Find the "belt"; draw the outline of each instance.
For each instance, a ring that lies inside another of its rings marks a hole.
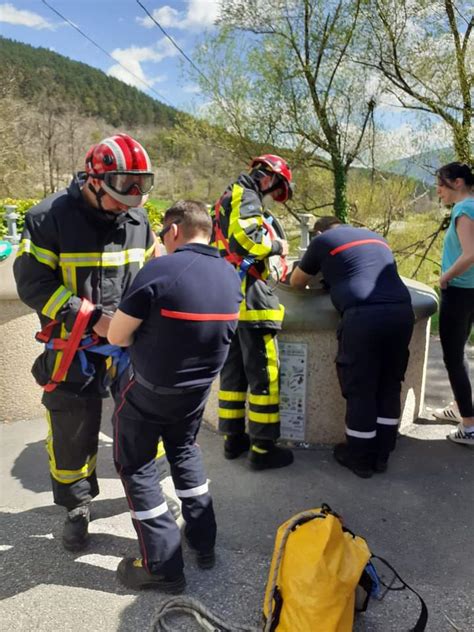
[[[137,383],[154,393],[158,394],[167,395],[176,395],[188,393],[193,390],[202,389],[208,388],[208,385],[200,385],[192,387],[167,387],[155,385],[147,380],[142,376],[133,368],[131,368],[130,375],[131,378],[134,378]]]

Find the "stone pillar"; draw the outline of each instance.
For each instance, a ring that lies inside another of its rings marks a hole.
[[[41,399],[42,390],[37,385],[31,373],[31,367],[36,357],[40,354],[42,347],[34,338],[35,333],[39,328],[38,316],[21,302],[17,294],[13,276],[12,267],[17,248],[14,246],[14,252],[5,260],[0,263],[0,422],[9,422],[37,417],[42,414]]]

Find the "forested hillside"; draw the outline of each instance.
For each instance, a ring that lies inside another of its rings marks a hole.
[[[49,92],[53,93],[65,103],[74,107],[79,107],[83,116],[99,117],[113,126],[142,126],[155,125],[161,127],[171,127],[176,121],[177,110],[153,99],[135,88],[107,75],[101,71],[43,48],[35,48],[31,46],[0,37],[0,79],[7,73],[15,72],[17,97],[32,101],[42,93],[46,86]]]

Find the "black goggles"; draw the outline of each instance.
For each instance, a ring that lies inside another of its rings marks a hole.
[[[103,174],[91,174],[92,177],[101,179],[115,192],[119,194],[126,195],[130,193],[134,194],[134,189],[138,191],[141,195],[146,195],[153,189],[154,179],[154,174],[150,172],[141,172],[126,171],[122,172],[106,172]]]

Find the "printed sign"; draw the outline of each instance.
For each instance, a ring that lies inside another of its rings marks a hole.
[[[308,347],[306,343],[279,342],[279,353],[281,368],[280,399],[281,437],[288,440],[297,441],[305,441],[306,408],[307,372],[307,359]]]

